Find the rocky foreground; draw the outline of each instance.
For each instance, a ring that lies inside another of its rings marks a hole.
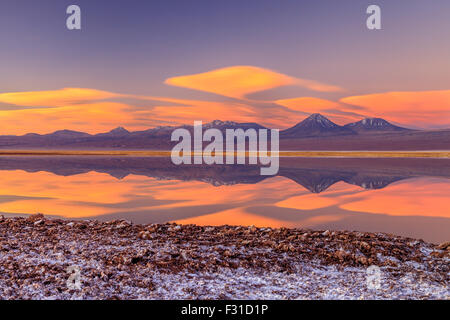
[[[0,218],[0,298],[5,299],[450,299],[449,284],[450,242],[439,246],[417,240],[378,233],[370,233],[224,226],[218,227],[167,224],[159,225],[134,225],[124,220],[111,222],[51,220],[38,214],[27,218]]]

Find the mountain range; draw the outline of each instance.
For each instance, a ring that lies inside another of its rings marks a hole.
[[[450,130],[432,130],[428,131],[408,129],[394,125],[381,118],[370,118],[341,126],[336,124],[320,114],[313,114],[296,125],[280,132],[280,150],[287,150],[441,150],[450,150]],[[62,130],[43,135],[31,133],[20,136],[6,135],[0,136],[0,149],[127,149],[170,150],[175,143],[170,141],[171,132],[178,128],[184,128],[192,132],[194,126],[185,125],[176,127],[166,126],[152,128],[147,130],[131,132],[120,126],[108,132],[92,135],[87,133],[68,130]],[[256,123],[243,123],[216,120],[203,125],[203,129],[216,128],[225,133],[225,129],[265,129],[265,127]]]

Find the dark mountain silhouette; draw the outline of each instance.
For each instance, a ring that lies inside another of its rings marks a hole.
[[[267,128],[263,126],[256,123],[239,123],[231,121],[227,121],[215,120],[212,122],[204,125],[203,128],[206,129],[215,128],[220,130],[223,131],[227,129],[241,129],[245,130],[249,129],[253,129],[257,130],[262,129],[267,129]]]
[[[426,131],[412,130],[396,126],[383,119],[368,119],[342,126],[336,124],[319,114],[314,114],[294,126],[280,132],[280,150],[400,150],[450,150],[450,130],[438,130]],[[152,128],[147,130],[131,132],[122,127],[116,128],[108,132],[91,135],[87,133],[68,130],[62,130],[43,135],[32,133],[21,136],[5,135],[0,137],[0,149],[40,149],[59,150],[63,149],[74,150],[110,149],[147,150],[170,150],[177,142],[171,142],[171,134],[175,129],[183,128],[193,133],[193,125],[185,125],[181,126],[164,126]],[[257,130],[266,128],[256,123],[242,123],[216,120],[203,125],[203,130],[215,128],[225,133],[227,129],[241,129],[246,130],[251,128]]]
[[[281,131],[280,135],[283,137],[297,138],[312,137],[334,136],[347,135],[353,135],[356,133],[354,131],[348,128],[340,126],[334,123],[322,115],[317,113],[312,115],[293,127],[286,130]]]
[[[194,125],[184,125],[182,126],[161,126],[142,131],[130,132],[122,127],[119,127],[107,133],[96,134],[96,137],[110,137],[117,138],[115,137],[144,138],[156,138],[154,137],[162,138],[162,137],[170,139],[172,132],[177,129],[185,129],[189,131],[193,134],[194,129]],[[266,128],[256,123],[240,123],[229,121],[214,120],[214,121],[202,125],[203,130],[212,129],[212,128],[217,129],[225,133],[227,129],[241,129],[245,130],[249,129],[253,129],[257,130]]]
[[[383,119],[379,118],[367,118],[360,121],[348,124],[343,126],[359,133],[366,133],[371,132],[369,133],[380,132],[393,132],[410,131],[411,129],[404,128],[402,127],[396,126]]]
[[[122,137],[127,136],[131,133],[129,131],[122,127],[118,127],[114,129],[107,133],[102,133],[95,135],[98,137]]]
[[[67,130],[60,130],[53,133],[44,135],[44,136],[48,138],[63,139],[72,139],[89,137],[91,136],[90,134],[82,132]]]

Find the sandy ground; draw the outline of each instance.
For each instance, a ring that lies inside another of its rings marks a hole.
[[[224,226],[220,227],[205,227],[169,224],[157,225],[135,225],[123,220],[110,222],[54,220],[47,219],[40,214],[26,218],[0,218],[0,298],[5,299],[450,299],[449,284],[450,242],[438,246],[421,241],[378,233],[370,233]]]

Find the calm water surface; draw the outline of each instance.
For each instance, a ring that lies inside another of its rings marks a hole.
[[[450,160],[396,159],[301,159],[297,158],[281,159],[280,175],[273,177],[263,177],[259,175],[259,168],[255,166],[173,166],[168,158],[48,157],[0,157],[0,212],[5,215],[24,215],[38,213],[56,217],[107,220],[122,218],[138,223],[161,223],[172,221],[185,224],[216,225],[249,225],[279,227],[297,227],[315,229],[338,229],[383,232],[423,239],[437,243],[450,240]]]

